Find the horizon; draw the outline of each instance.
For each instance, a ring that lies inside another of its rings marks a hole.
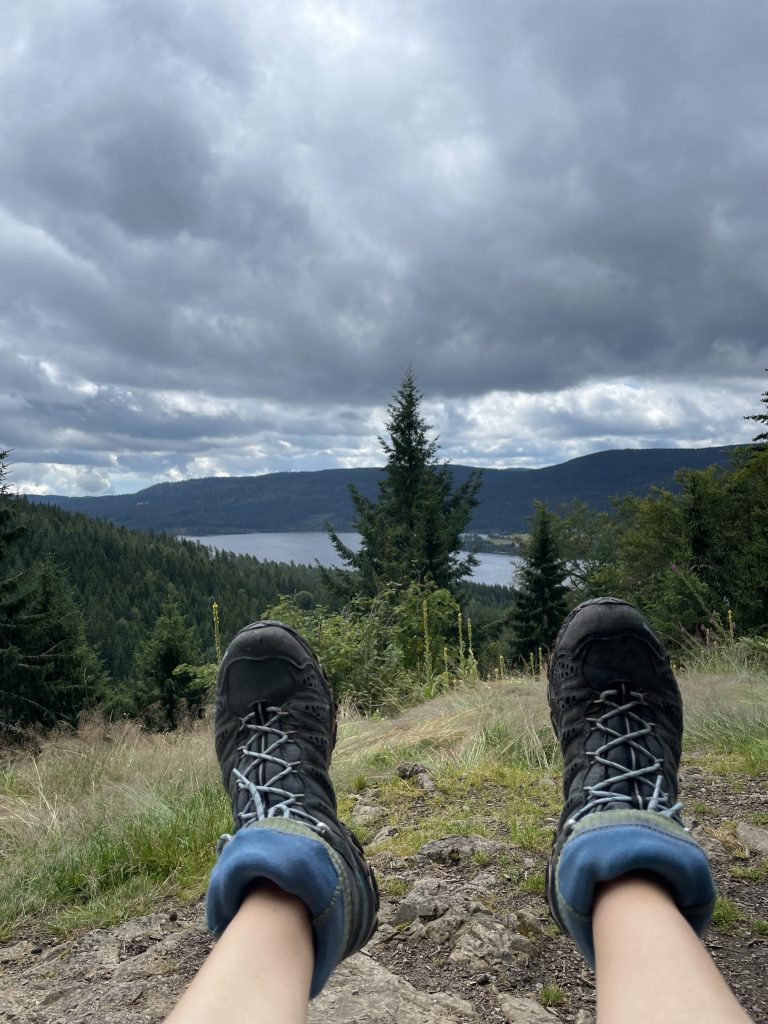
[[[251,479],[266,476],[297,473],[343,472],[370,469],[384,469],[384,462],[378,465],[347,467],[331,466],[314,470],[300,469],[284,469],[253,474],[231,475],[227,474],[193,477],[177,480],[167,480],[157,481],[135,491],[110,491],[95,495],[84,494],[72,495],[58,494],[54,492],[17,491],[12,488],[13,480],[8,478],[9,490],[23,497],[63,497],[75,500],[89,498],[116,497],[135,494],[153,487],[219,479],[236,480]],[[670,447],[632,448],[628,447],[603,449],[542,466],[516,466],[502,467],[475,465],[466,463],[444,463],[452,468],[479,469],[483,471],[537,471],[564,465],[570,462],[612,452],[661,451],[678,451],[682,452],[710,448],[714,449],[740,447],[740,445],[713,445],[696,448]],[[9,469],[9,478],[12,471],[12,462]]]

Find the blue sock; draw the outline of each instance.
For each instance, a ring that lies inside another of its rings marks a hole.
[[[221,934],[236,914],[250,886],[258,880],[267,880],[303,901],[308,908],[312,921],[315,956],[310,998],[314,998],[322,989],[341,957],[347,943],[345,912],[345,873],[335,851],[308,826],[288,818],[276,817],[258,821],[239,830],[221,851],[210,877],[206,898],[206,918],[209,929],[216,935]]]
[[[558,910],[569,933],[590,965],[594,968],[595,956],[592,929],[592,912],[596,885],[631,872],[646,872],[657,876],[671,893],[680,911],[697,933],[701,934],[711,918],[716,894],[707,856],[685,829],[674,821],[655,812],[636,810],[618,810],[594,813],[578,822],[562,848],[556,864],[555,888]]]

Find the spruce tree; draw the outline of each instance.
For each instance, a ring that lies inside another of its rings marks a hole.
[[[0,452],[0,727],[9,739],[22,735],[24,727],[34,724],[49,728],[61,720],[75,725],[80,710],[95,700],[106,679],[98,658],[86,640],[83,618],[64,573],[50,558],[44,557],[26,572],[19,567],[16,548],[26,529],[18,500],[8,493],[5,483],[7,468],[7,452]]]
[[[40,695],[38,686],[33,687],[35,696],[25,701],[20,688],[20,674],[30,662],[25,628],[29,623],[27,618],[31,604],[31,585],[30,574],[19,570],[15,557],[16,543],[25,530],[17,500],[8,492],[6,480],[8,451],[0,451],[0,734],[11,741],[20,733],[20,725],[35,720],[46,711],[35,699]]]
[[[149,636],[140,647],[136,657],[136,668],[139,679],[140,700],[145,710],[154,704],[159,707],[161,714],[161,725],[170,730],[176,729],[179,721],[179,712],[183,706],[197,706],[203,698],[189,673],[181,674],[174,672],[180,665],[191,666],[199,664],[200,658],[199,640],[194,628],[188,626],[179,606],[177,594],[173,588],[169,588],[163,607]]]
[[[355,552],[342,542],[332,527],[327,531],[347,570],[327,571],[327,579],[338,589],[353,594],[373,595],[392,584],[405,586],[411,582],[432,583],[438,588],[455,589],[478,562],[472,555],[460,559],[461,537],[478,502],[481,474],[477,471],[455,489],[450,468],[437,462],[438,443],[428,435],[431,427],[419,412],[423,396],[416,386],[413,372],[409,369],[388,407],[387,438],[378,438],[387,459],[384,477],[380,483],[377,502],[366,498],[352,485],[349,490],[355,507],[354,527],[361,536],[361,548]]]
[[[743,418],[754,421],[762,424],[768,426],[768,408],[764,412],[748,415]],[[760,433],[753,438],[753,442],[768,442],[768,430]],[[761,395],[761,401],[768,407],[768,390]],[[765,371],[768,372],[768,367]]]
[[[565,577],[567,570],[562,559],[557,531],[557,517],[541,502],[536,502],[531,532],[524,551],[524,560],[517,574],[519,588],[510,618],[513,634],[513,645],[518,656],[528,660],[530,655],[548,651],[567,612]]]

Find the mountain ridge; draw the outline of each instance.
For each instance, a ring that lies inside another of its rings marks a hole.
[[[282,472],[258,476],[202,478],[151,485],[132,494],[77,497],[54,495],[26,495],[29,501],[52,504],[132,528],[193,536],[253,532],[290,532],[320,530],[330,521],[338,531],[352,528],[353,508],[347,485],[354,484],[366,496],[375,499],[383,468],[365,468]],[[541,469],[484,469],[480,500],[469,528],[476,532],[512,533],[524,530],[535,500],[544,501],[554,509],[578,500],[598,509],[609,509],[611,497],[628,493],[645,494],[651,486],[675,487],[674,474],[681,469],[701,469],[711,465],[728,465],[734,446],[691,449],[612,449],[583,456]],[[456,484],[465,480],[475,467],[450,465]]]

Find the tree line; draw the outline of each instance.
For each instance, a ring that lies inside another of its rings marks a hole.
[[[136,532],[49,505],[32,505],[7,493],[7,453],[0,453],[0,722],[7,735],[33,724],[46,727],[63,720],[74,724],[83,708],[98,704],[111,715],[137,715],[159,728],[174,728],[184,713],[200,710],[210,691],[220,648],[246,622],[265,615],[290,621],[307,634],[327,667],[337,693],[368,709],[411,702],[461,680],[467,681],[514,664],[536,667],[545,657],[566,612],[580,600],[610,592],[638,605],[667,643],[681,648],[708,631],[765,635],[768,624],[768,431],[757,435],[754,446],[736,451],[732,465],[679,473],[679,491],[656,489],[644,497],[618,497],[610,514],[579,503],[558,513],[536,503],[515,590],[471,584],[474,556],[461,556],[462,536],[479,501],[480,471],[456,486],[421,411],[422,396],[409,369],[390,403],[386,437],[379,439],[387,460],[375,500],[351,488],[361,546],[356,552],[344,545],[331,523],[326,528],[345,566],[333,569],[264,562],[164,536]],[[746,417],[765,426],[768,414],[762,412]]]

